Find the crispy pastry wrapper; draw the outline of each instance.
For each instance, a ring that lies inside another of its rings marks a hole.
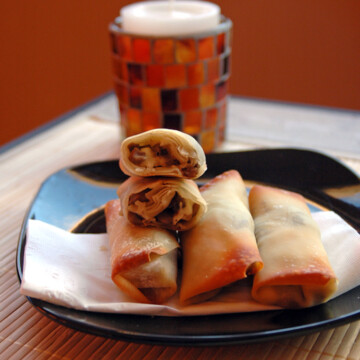
[[[154,129],[126,138],[121,145],[119,165],[122,171],[129,176],[140,176],[144,177],[151,176],[162,176],[194,179],[199,177],[207,170],[205,154],[199,143],[191,136],[180,131],[168,129]]]
[[[120,200],[111,200],[105,205],[106,225],[110,243],[111,259],[111,277],[114,283],[125,293],[136,302],[160,304],[169,299],[177,290],[177,265],[178,249],[179,245],[173,233],[163,229],[139,227],[129,223],[124,217],[119,215],[120,205]]]
[[[254,224],[248,208],[248,200],[245,185],[239,173],[233,169],[216,177],[200,189],[203,197],[206,201],[209,208],[196,227],[181,234],[181,241],[183,252],[183,268],[180,292],[180,302],[184,304],[196,303],[207,299],[217,294],[223,287],[257,272],[262,268],[262,260],[258,250],[254,233]]]
[[[259,249],[265,266],[254,278],[252,294],[255,300],[263,304],[276,305],[287,308],[309,307],[327,301],[335,292],[337,288],[337,278],[330,264],[322,242],[319,227],[313,219],[304,198],[298,194],[274,188],[257,185],[251,189],[249,196],[250,209],[255,221],[255,231]]]
[[[121,207],[120,214],[122,215],[132,223],[139,226],[150,226],[161,227],[166,229],[182,231],[187,230],[196,225],[206,211],[207,206],[205,201],[201,195],[197,185],[193,180],[186,179],[155,177],[141,178],[143,177],[130,177],[119,187],[117,192],[121,202]]]

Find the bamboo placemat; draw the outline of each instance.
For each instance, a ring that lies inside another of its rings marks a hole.
[[[41,184],[48,176],[62,168],[84,163],[118,158],[119,148],[119,132],[117,122],[103,121],[84,114],[79,114],[35,136],[0,154],[0,200],[1,204],[0,217],[0,274],[1,278],[0,289],[0,359],[113,359],[117,358],[126,359],[270,359],[360,359],[360,321],[308,335],[256,344],[245,344],[234,346],[195,347],[155,346],[118,341],[90,335],[67,328],[52,321],[35,310],[20,293],[15,264],[17,244],[20,228],[27,209]],[[360,172],[360,159],[341,159],[358,172]],[[242,143],[243,144],[228,144],[229,148],[248,149],[254,145]]]

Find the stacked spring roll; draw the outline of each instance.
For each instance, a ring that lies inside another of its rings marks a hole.
[[[202,175],[206,169],[205,155],[202,148],[191,136],[175,130],[157,129],[127,138],[122,142],[119,166],[129,177],[118,189],[117,193],[119,198],[106,204],[105,210],[107,229],[111,245],[112,279],[118,287],[135,301],[142,302],[162,303],[171,297],[177,290],[177,281],[178,243],[174,232],[187,230],[196,225],[206,211],[206,203],[193,179]]]

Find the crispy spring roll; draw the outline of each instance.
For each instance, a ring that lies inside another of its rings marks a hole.
[[[122,171],[129,176],[159,176],[176,177],[192,179],[200,177],[206,170],[206,160],[204,152],[201,146],[192,136],[176,130],[164,129],[155,129],[126,138],[121,145],[119,165]]]
[[[120,205],[119,199],[109,201],[105,206],[106,226],[110,241],[111,255],[112,280],[121,290],[136,302],[149,303],[155,303],[159,304],[164,302],[172,296],[177,290],[177,263],[178,249],[179,245],[173,233],[163,229],[138,227],[129,223],[124,217],[119,215]]]
[[[320,230],[312,217],[304,198],[299,194],[264,186],[257,185],[252,188],[249,195],[250,209],[255,221],[255,232],[260,253],[264,262],[264,269],[255,275],[252,290],[252,295],[255,300],[261,303],[289,308],[309,307],[326,301],[335,291],[337,287],[337,280],[329,261],[321,240]]]
[[[191,228],[196,225],[206,211],[206,203],[201,195],[197,185],[193,180],[185,179],[154,177],[145,178],[137,177],[130,177],[120,186],[117,192],[121,202],[121,207],[120,214],[126,217],[133,224],[141,226],[153,226],[160,227],[171,230],[183,231]]]
[[[233,169],[218,176],[203,186],[200,190],[203,197],[206,201],[209,208],[196,227],[180,234],[183,253],[182,281],[180,291],[180,301],[183,305],[207,300],[213,296],[225,286],[257,272],[262,268],[262,261],[258,250],[254,233],[254,224],[248,208],[248,200],[245,185],[239,173]]]

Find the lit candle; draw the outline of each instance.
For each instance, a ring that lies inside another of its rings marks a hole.
[[[123,29],[127,32],[141,35],[158,36],[167,36],[193,34],[204,32],[214,29],[219,23],[220,19],[220,7],[212,3],[203,1],[179,1],[170,0],[166,1],[152,1],[135,3],[122,8],[120,13],[122,18]]]

